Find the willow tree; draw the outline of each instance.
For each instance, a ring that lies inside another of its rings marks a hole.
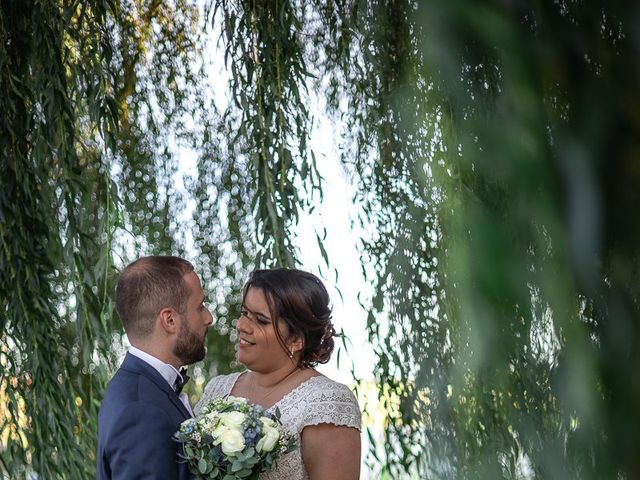
[[[52,1],[0,2],[1,220],[1,318],[2,471],[17,477],[34,472],[45,478],[92,477],[96,407],[123,340],[111,313],[111,272],[137,254],[182,252],[193,258],[209,292],[219,334],[213,335],[203,376],[233,368],[228,342],[245,273],[256,266],[295,265],[297,254],[293,233],[299,212],[322,198],[322,183],[307,140],[313,124],[309,97],[322,94],[342,134],[339,147],[345,171],[352,177],[363,223],[372,235],[362,241],[361,259],[376,293],[368,301],[370,338],[379,361],[374,370],[387,411],[383,467],[394,479],[413,472],[424,478],[518,478],[525,477],[634,478],[640,474],[634,447],[639,440],[638,337],[638,225],[629,219],[638,203],[637,36],[633,25],[640,12],[631,2],[611,5],[567,1],[535,6],[436,0],[247,1],[210,0],[201,17],[195,1]],[[214,96],[208,54],[221,51],[229,77],[227,107]],[[174,183],[184,147],[195,151],[196,163],[183,194]],[[217,46],[207,46],[203,28],[217,36]],[[193,202],[193,217],[186,222],[180,215]]]
[[[370,299],[369,334],[379,361],[375,371],[381,398],[388,406],[386,469],[393,478],[414,471],[426,478],[637,477],[638,464],[631,452],[638,439],[637,338],[638,228],[628,215],[638,204],[637,142],[639,125],[635,116],[638,44],[634,24],[639,12],[634,4],[559,2],[541,5],[427,1],[253,2],[213,0],[214,23],[223,30],[220,39],[231,70],[236,115],[261,127],[237,131],[258,158],[264,141],[274,142],[287,120],[308,130],[311,115],[296,95],[286,103],[284,122],[272,114],[285,92],[304,93],[309,85],[328,98],[329,111],[344,129],[341,148],[343,162],[358,188],[353,199],[362,206],[362,221],[373,236],[363,240],[362,262],[374,270],[375,295]],[[280,163],[279,178],[299,172],[295,164]],[[265,100],[275,103],[274,110],[262,110]]]

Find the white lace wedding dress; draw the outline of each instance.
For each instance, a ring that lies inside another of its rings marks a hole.
[[[351,427],[360,430],[361,420],[361,414],[356,400],[350,389],[345,385],[335,382],[321,375],[312,377],[302,383],[286,395],[266,411],[273,413],[276,407],[280,410],[282,424],[297,438],[298,448],[281,458],[274,470],[260,475],[260,480],[308,480],[308,475],[304,467],[300,447],[300,435],[304,427],[325,423]],[[229,394],[241,373],[235,373],[214,377],[207,385],[201,398],[194,408],[195,415],[199,414],[203,402],[215,396]]]

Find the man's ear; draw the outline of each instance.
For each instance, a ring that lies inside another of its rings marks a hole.
[[[178,330],[178,321],[176,311],[169,307],[167,307],[162,309],[159,313],[159,322],[160,328],[168,334],[175,334]]]

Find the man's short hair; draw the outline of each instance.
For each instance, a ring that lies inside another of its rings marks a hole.
[[[191,293],[183,277],[194,270],[193,264],[179,257],[169,256],[147,256],[139,259],[126,266],[120,274],[116,288],[116,306],[117,312],[127,334],[131,338],[144,338],[152,333],[157,316],[162,309],[169,307],[182,314],[186,311],[188,298]]]

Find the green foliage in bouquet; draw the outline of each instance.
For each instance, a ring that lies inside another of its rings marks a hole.
[[[249,403],[243,398],[229,396],[214,398],[207,403],[197,417],[186,420],[175,435],[175,439],[184,445],[182,456],[188,464],[190,472],[200,479],[215,480],[257,479],[260,473],[272,470],[281,456],[292,451],[297,445],[295,437],[283,427],[280,421],[280,413],[277,409],[274,415],[266,412],[260,407]]]

